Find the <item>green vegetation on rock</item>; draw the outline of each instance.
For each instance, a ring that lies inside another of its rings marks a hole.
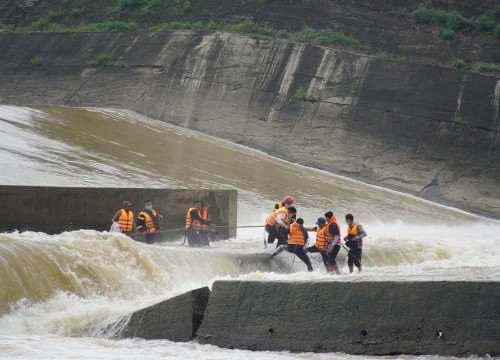
[[[480,72],[489,73],[500,73],[500,65],[491,64],[483,63],[478,63],[476,67],[476,70]]]
[[[34,67],[43,65],[43,61],[44,62],[42,57],[41,56],[38,56],[34,57],[31,61],[32,66],[34,66]]]
[[[446,29],[443,32],[443,36],[441,37],[445,40],[449,40],[453,39],[455,34],[454,30],[450,29]]]
[[[454,59],[452,62],[452,66],[458,69],[464,69],[466,66],[466,64],[464,60],[460,59]]]
[[[491,14],[486,13],[477,18],[466,18],[462,16],[456,11],[450,12],[434,9],[430,9],[422,5],[418,9],[413,12],[413,18],[416,23],[421,24],[435,24],[444,26],[451,30],[468,32],[466,31],[476,30],[482,32],[492,31],[495,27],[495,36],[496,34],[496,25],[495,20]]]
[[[466,121],[460,116],[455,116],[453,120],[453,123],[456,125],[465,125],[466,123]]]

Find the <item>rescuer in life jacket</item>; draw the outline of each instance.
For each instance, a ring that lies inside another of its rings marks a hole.
[[[130,236],[133,230],[135,235],[138,235],[138,231],[135,224],[134,219],[134,215],[131,209],[133,205],[130,201],[125,201],[123,204],[123,208],[119,210],[112,218],[112,223],[117,223],[120,225],[122,233]]]
[[[268,243],[273,243],[275,239],[279,239],[278,240],[276,248],[287,243],[290,220],[290,217],[294,214],[296,214],[296,209],[292,206],[289,207],[283,207],[275,211],[266,219],[266,223],[265,228],[268,234]]]
[[[185,225],[187,241],[189,246],[206,246],[207,244],[203,242],[200,238],[200,231],[203,231],[205,225],[211,226],[210,220],[205,220],[201,218],[201,201],[196,200],[194,204],[188,211],[186,218],[186,225]]]
[[[281,208],[282,207],[286,207],[288,208],[294,204],[294,199],[290,196],[286,196],[283,201],[276,203],[274,209],[277,210]],[[290,217],[290,224],[291,224],[296,221],[296,214],[292,214],[294,215]]]
[[[329,258],[326,252],[327,250],[327,239],[325,233],[327,229],[326,223],[326,219],[322,217],[318,218],[316,223],[317,227],[308,228],[304,228],[308,231],[316,231],[316,243],[312,246],[305,249],[305,253],[320,253],[321,256],[326,268],[328,269]]]
[[[208,225],[202,225],[202,230],[200,230],[200,243],[206,246],[210,246],[209,245],[210,240],[215,241],[213,240],[218,238],[216,237],[220,234]],[[208,212],[208,208],[209,208],[207,204],[202,202],[201,205],[200,215],[202,219],[207,221],[211,224],[211,220]]]
[[[346,246],[349,248],[348,255],[348,261],[347,261],[350,273],[352,273],[354,269],[353,264],[357,267],[359,272],[363,271],[362,270],[361,260],[362,254],[363,238],[367,236],[367,232],[363,229],[362,225],[357,222],[354,222],[354,218],[352,214],[346,214],[345,218],[347,225],[347,236],[344,238]]]
[[[340,276],[340,271],[336,259],[341,247],[341,239],[340,228],[332,211],[329,211],[324,214],[327,223],[326,228],[325,234],[327,241],[327,250],[326,250],[328,257],[327,272],[334,272]]]
[[[304,249],[305,246],[308,241],[308,235],[307,231],[303,226],[304,220],[300,218],[290,225],[290,237],[289,242],[287,246],[287,251],[294,254],[305,263],[309,272],[313,272],[313,268],[310,260]]]
[[[151,200],[146,200],[145,204],[145,208],[139,213],[136,224],[138,231],[145,234],[146,244],[153,244],[156,236],[156,231],[160,229],[163,221],[162,215],[157,214],[155,210],[153,210],[153,205]]]

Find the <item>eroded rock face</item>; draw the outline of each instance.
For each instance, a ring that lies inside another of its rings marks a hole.
[[[109,325],[102,331],[98,332],[100,336],[110,336],[116,338],[141,338],[150,340],[157,339],[165,339],[180,342],[186,342],[193,339],[202,321],[204,312],[210,295],[210,291],[208,287],[203,287],[172,298],[151,306],[140,310],[118,320],[116,324]]]
[[[111,107],[131,109],[154,118],[231,140],[266,152],[272,155],[366,181],[404,190],[432,200],[451,204],[496,216],[500,215],[499,127],[500,81],[494,77],[412,63],[383,60],[347,51],[275,40],[265,40],[218,33],[177,31],[165,32],[66,34],[24,34],[0,33],[0,103]],[[103,53],[115,54],[113,59],[124,60],[128,67],[89,68],[89,63]],[[34,69],[30,60],[37,55],[43,56],[44,65]]]
[[[213,285],[213,289],[197,339],[202,343],[228,348],[301,352],[344,352],[350,354],[377,355],[402,354],[430,354],[464,356],[472,354],[496,356],[500,354],[500,310],[499,306],[500,283],[494,282],[298,282],[217,281]]]

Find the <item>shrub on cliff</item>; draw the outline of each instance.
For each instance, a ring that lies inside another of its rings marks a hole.
[[[32,66],[36,67],[39,66],[43,65],[43,61],[44,62],[41,56],[38,56],[34,57],[31,61]]]
[[[476,67],[476,70],[480,72],[491,73],[500,73],[500,65],[491,64],[483,63],[478,63]]]
[[[98,56],[96,60],[92,61],[91,64],[93,66],[109,66],[111,63],[111,56],[106,54],[105,54]]]
[[[342,33],[333,31],[329,29],[320,30],[318,31],[312,28],[306,27],[300,31],[293,34],[293,37],[299,40],[312,40],[320,44],[325,45],[335,44],[336,45],[345,45],[358,48],[362,48],[361,43],[357,40],[349,36]]]
[[[434,24],[446,26],[448,28],[454,30],[469,31],[475,29],[482,32],[491,31],[495,26],[495,19],[488,13],[483,14],[482,16],[476,19],[466,18],[455,12],[447,12],[442,10],[430,9],[424,6],[420,6],[413,14],[414,21],[419,24]]]
[[[455,34],[453,30],[451,29],[445,29],[443,32],[443,36],[441,37],[445,40],[449,40],[453,39],[453,38]]]
[[[452,66],[458,69],[464,69],[466,66],[465,61],[461,59],[454,59],[452,62]]]
[[[494,33],[495,37],[498,39],[500,39],[500,24],[498,24],[495,26]]]
[[[76,29],[77,32],[112,32],[129,31],[133,31],[137,30],[138,26],[135,22],[123,22],[117,21],[115,22],[110,22],[96,23],[83,26]]]

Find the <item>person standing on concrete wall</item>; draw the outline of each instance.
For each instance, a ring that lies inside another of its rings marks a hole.
[[[348,235],[343,239],[346,241],[346,245],[349,249],[348,254],[348,265],[350,273],[352,273],[354,269],[354,264],[358,269],[360,273],[362,270],[361,260],[362,254],[363,238],[367,236],[366,232],[363,228],[361,224],[354,222],[354,218],[352,214],[346,214],[345,218],[347,225],[347,229]]]
[[[266,219],[266,223],[265,228],[268,234],[268,243],[273,243],[275,239],[279,239],[276,248],[287,243],[289,226],[290,221],[290,217],[296,214],[296,209],[292,206],[288,207],[283,207],[275,211]]]
[[[327,248],[326,252],[328,256],[327,272],[334,272],[340,276],[340,271],[336,259],[341,247],[341,241],[340,228],[332,211],[327,211],[324,215],[327,222],[325,234],[327,241]]]
[[[321,256],[326,268],[328,269],[328,264],[329,260],[326,252],[327,246],[327,241],[325,233],[327,229],[326,224],[326,219],[322,217],[318,218],[316,223],[317,227],[308,228],[304,228],[308,231],[316,231],[317,235],[316,236],[316,243],[312,246],[305,249],[305,253],[320,253]]]
[[[138,235],[138,231],[135,224],[134,219],[134,215],[131,209],[133,205],[130,201],[125,201],[123,204],[123,208],[116,213],[112,219],[112,223],[117,223],[120,225],[122,233],[130,236],[133,230],[136,236]]]
[[[201,201],[196,200],[194,203],[193,207],[189,209],[186,218],[186,223],[185,227],[186,231],[186,235],[188,242],[189,246],[203,246],[200,239],[200,233],[203,229],[203,225],[210,225],[209,221],[202,219],[200,214],[201,208]]]
[[[136,224],[138,231],[145,234],[146,244],[153,244],[156,236],[156,231],[160,229],[163,219],[161,215],[157,214],[155,210],[153,210],[153,205],[151,200],[146,200],[145,204],[145,208],[139,213]]]

